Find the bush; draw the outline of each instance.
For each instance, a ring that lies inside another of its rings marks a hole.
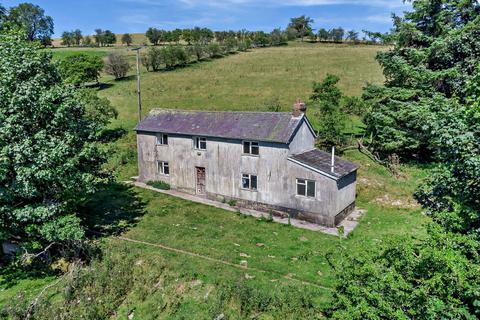
[[[116,53],[112,53],[107,56],[107,57],[105,61],[105,72],[110,75],[113,75],[115,78],[117,80],[125,77],[127,73],[130,69],[131,68],[129,63],[125,55],[120,54]]]
[[[148,181],[146,184],[157,189],[166,190],[170,190],[170,185],[167,183],[163,181]]]
[[[217,58],[222,56],[221,49],[220,45],[217,43],[210,43],[207,48],[207,51],[210,58]]]
[[[83,53],[80,53],[65,57],[60,63],[59,66],[60,71],[65,82],[68,83],[74,84],[75,86],[79,86],[85,83],[93,81],[98,82],[99,73],[103,67],[103,62],[101,58],[97,56],[92,55]]]
[[[162,60],[162,56],[161,49],[155,47],[151,47],[146,54],[142,56],[142,64],[146,67],[147,71],[159,71],[161,68],[163,63]]]

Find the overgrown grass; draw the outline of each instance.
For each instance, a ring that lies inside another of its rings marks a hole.
[[[155,188],[163,190],[170,190],[170,185],[168,183],[161,181],[148,181],[146,184]]]
[[[299,282],[300,280],[330,288],[335,284],[334,272],[328,264],[327,255],[361,251],[396,235],[423,235],[425,218],[411,196],[419,180],[425,176],[428,168],[411,165],[401,166],[401,178],[394,178],[388,170],[374,163],[357,151],[349,151],[343,156],[359,164],[357,206],[368,210],[358,228],[344,239],[244,216],[147,190],[109,186],[87,204],[83,214],[90,227],[112,234],[122,233],[130,238],[156,244],[161,244],[232,263],[246,265],[256,270],[235,268],[208,260],[138,243],[125,242],[116,238],[104,238],[102,248],[107,260],[94,262],[93,269],[85,269],[84,283],[71,293],[73,298],[81,298],[79,307],[70,303],[69,297],[53,290],[52,308],[39,315],[48,315],[65,305],[65,312],[87,316],[108,314],[112,318],[127,319],[132,312],[140,319],[167,318],[182,318],[211,319],[223,313],[228,318],[320,318],[320,309],[329,302],[332,292]],[[154,107],[214,110],[264,110],[267,101],[278,98],[284,110],[289,110],[297,95],[307,101],[313,81],[319,81],[329,72],[341,77],[340,87],[347,95],[358,95],[367,82],[381,83],[383,79],[380,68],[373,57],[382,47],[315,44],[295,44],[287,47],[261,49],[195,64],[186,68],[167,72],[149,73],[142,69],[142,98],[145,112]],[[99,93],[109,98],[119,111],[119,117],[111,126],[125,128],[129,132],[110,147],[111,158],[107,167],[123,181],[137,174],[135,134],[132,130],[136,122],[136,90],[134,78],[118,82],[104,75],[101,80],[107,84]],[[5,302],[26,287],[20,284],[0,292],[0,303]],[[352,133],[361,132],[362,122],[353,117],[347,130]],[[315,124],[316,110],[309,109],[308,114]],[[37,280],[37,288],[48,282],[50,278]],[[109,269],[118,270],[115,277],[105,271]]]

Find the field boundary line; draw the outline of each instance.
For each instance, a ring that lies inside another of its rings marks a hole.
[[[245,266],[231,262],[207,256],[193,252],[168,246],[161,244],[148,242],[140,240],[133,239],[123,236],[114,236],[114,238],[124,241],[139,244],[160,248],[169,251],[182,254],[216,263],[222,264],[228,266],[247,271],[248,270],[265,274],[275,274],[285,279],[294,281],[302,284],[316,287],[325,290],[329,291],[333,291],[333,289],[328,287],[323,286],[316,283],[304,280],[298,279],[288,275],[284,275],[278,272],[253,267]],[[108,234],[99,231],[89,230],[90,232],[104,236],[108,236]]]

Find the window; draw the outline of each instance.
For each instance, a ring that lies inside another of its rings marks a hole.
[[[243,150],[244,154],[259,155],[259,144],[258,142],[244,141],[243,144]]]
[[[165,175],[169,175],[169,163],[164,161],[158,161],[157,164],[157,169],[158,173],[164,174]]]
[[[256,175],[244,174],[242,176],[242,188],[245,189],[253,190],[257,190],[257,177]]]
[[[316,185],[315,181],[303,179],[297,179],[297,195],[309,197],[315,197],[316,189]]]
[[[207,146],[206,139],[207,138],[202,137],[195,137],[195,149],[202,150],[206,150],[206,144]]]
[[[156,145],[168,145],[168,135],[166,134],[160,134],[156,136]]]

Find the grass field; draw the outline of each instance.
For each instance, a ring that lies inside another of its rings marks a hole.
[[[333,271],[325,260],[329,253],[358,252],[375,246],[393,236],[409,234],[423,235],[425,219],[411,195],[419,181],[429,169],[410,165],[403,165],[401,178],[395,178],[384,168],[374,163],[357,151],[348,151],[344,157],[359,163],[357,207],[368,210],[358,228],[346,239],[339,238],[243,216],[149,191],[117,185],[97,194],[89,205],[88,216],[95,228],[107,231],[122,231],[126,237],[151,243],[165,245],[236,264],[245,259],[249,267],[264,271],[243,270],[207,260],[136,243],[127,243],[115,238],[106,237],[100,242],[105,255],[117,261],[126,260],[131,262],[128,270],[136,276],[125,274],[124,279],[130,284],[121,299],[109,306],[119,319],[124,319],[135,309],[135,318],[148,319],[157,317],[182,319],[187,318],[210,319],[222,312],[229,318],[250,317],[268,319],[281,315],[294,320],[295,316],[281,306],[274,310],[256,305],[251,310],[244,306],[244,297],[238,293],[227,303],[216,302],[226,284],[244,283],[263,292],[282,292],[282,288],[293,285],[310,294],[314,308],[325,306],[331,297],[331,291],[300,283],[304,281],[326,287],[332,287],[335,280]],[[341,77],[340,87],[346,95],[359,95],[366,82],[381,83],[383,79],[380,68],[374,59],[375,53],[384,48],[370,46],[293,44],[286,47],[260,49],[210,61],[204,61],[178,70],[152,73],[142,69],[142,95],[145,112],[154,107],[212,110],[264,110],[266,103],[278,97],[283,110],[289,110],[296,97],[308,100],[313,81],[320,81],[329,72]],[[136,153],[135,136],[132,130],[136,122],[136,83],[133,76],[119,82],[103,75],[103,86],[99,94],[110,99],[119,111],[119,117],[111,126],[125,128],[129,133],[111,146],[111,158],[108,166],[121,182],[136,174]],[[11,289],[0,282],[0,305],[19,292],[27,290],[33,295],[52,278],[21,279]],[[78,49],[55,50],[53,55],[60,57]],[[90,49],[100,55],[106,54],[106,49]],[[91,288],[102,282],[98,278],[91,283]],[[137,272],[151,274],[151,279],[145,275],[137,277]],[[308,114],[313,118],[316,110],[309,110]],[[52,303],[61,303],[61,299],[55,298]],[[102,262],[98,262],[97,268],[102,269]]]

